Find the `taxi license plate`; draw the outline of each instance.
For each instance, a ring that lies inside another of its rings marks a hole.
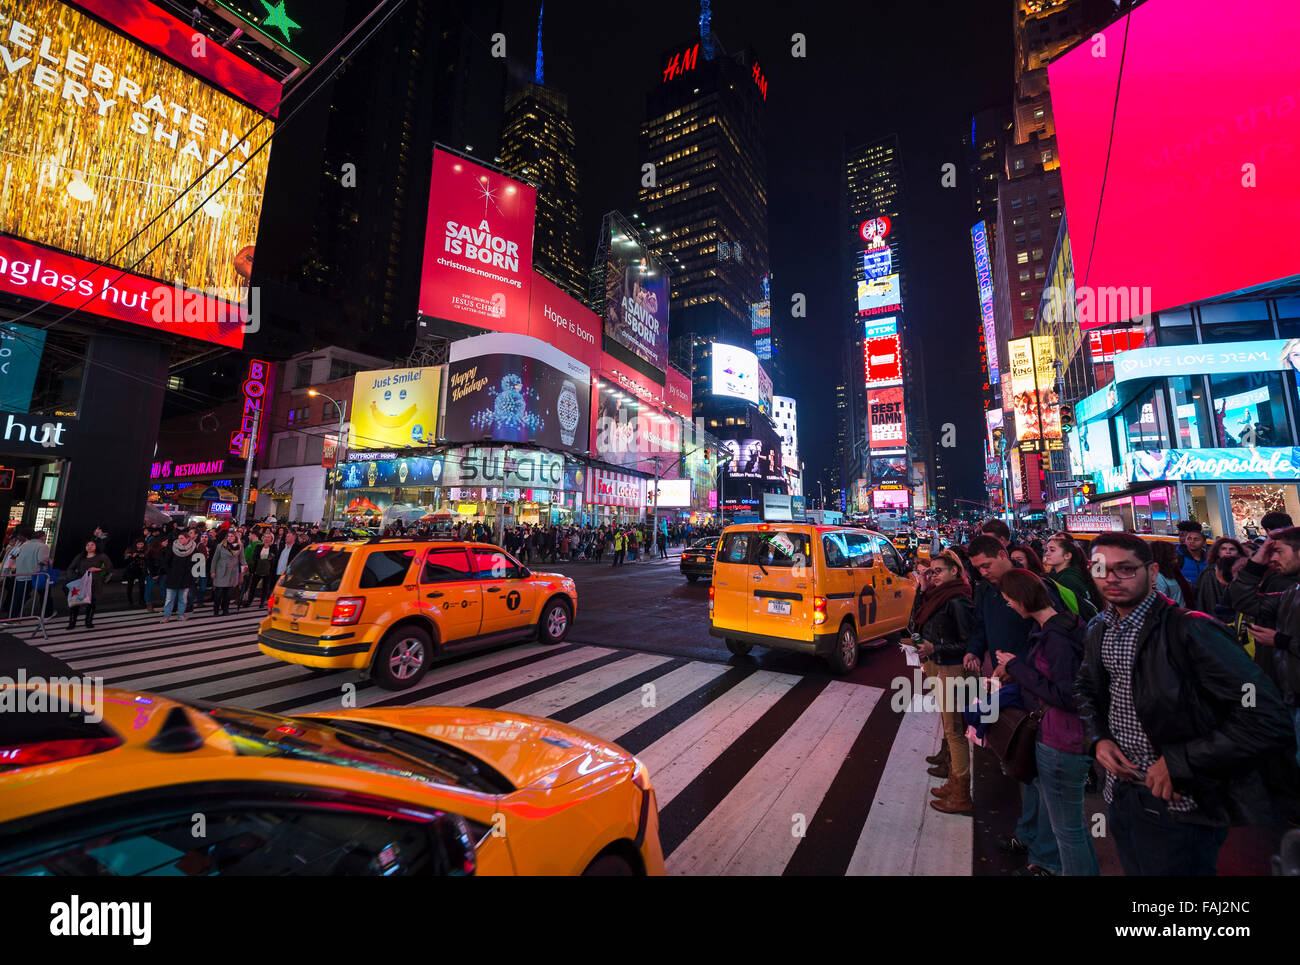
[[[791,602],[782,600],[769,600],[767,604],[767,612],[771,614],[784,615],[789,615],[791,612]]]
[[[308,604],[305,602],[295,602],[292,607],[291,612],[291,619],[295,621],[306,617],[308,613]]]

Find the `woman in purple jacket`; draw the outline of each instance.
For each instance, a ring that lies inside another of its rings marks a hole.
[[[1098,876],[1099,867],[1084,813],[1084,786],[1093,760],[1084,749],[1082,727],[1073,698],[1074,683],[1082,660],[1085,624],[1075,615],[1056,611],[1040,578],[1027,570],[1014,570],[1003,576],[999,588],[1010,607],[1020,616],[1034,619],[1039,626],[1029,634],[1030,648],[1022,658],[1003,651],[996,652],[999,667],[1044,709],[1036,749],[1039,799],[1046,809],[1059,850],[1062,873],[1068,876]]]

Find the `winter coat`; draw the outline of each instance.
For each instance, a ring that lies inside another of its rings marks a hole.
[[[245,564],[241,548],[231,549],[224,542],[214,550],[210,565],[210,573],[214,587],[222,588],[235,587],[240,584],[241,570]]]
[[[183,544],[189,549],[186,551],[181,549],[182,545],[178,539],[171,544],[167,565],[165,587],[169,590],[180,590],[192,588],[195,583],[193,569],[195,560],[201,556],[196,543]]]
[[[1076,709],[1073,692],[1078,670],[1083,654],[1084,623],[1072,614],[1057,614],[1030,634],[1030,649],[1026,657],[1013,659],[1006,666],[1007,674],[1046,709],[1040,727],[1040,739],[1049,746],[1061,751],[1076,754],[1084,753],[1082,727]]]
[[[89,556],[83,551],[73,558],[65,569],[63,575],[65,586],[81,579],[88,570],[93,567],[100,567],[99,571],[92,575],[92,586],[91,601],[94,602],[112,568],[112,564],[108,556],[101,551]]]
[[[1223,623],[1199,613],[1180,609],[1158,594],[1140,627],[1131,679],[1133,704],[1137,718],[1156,751],[1166,762],[1175,792],[1192,797],[1198,808],[1186,814],[1171,811],[1170,818],[1203,824],[1272,824],[1275,818],[1260,768],[1278,753],[1294,754],[1295,740],[1293,722],[1275,686],[1249,658]],[[1075,701],[1083,729],[1084,746],[1091,755],[1100,739],[1114,740],[1109,723],[1111,681],[1100,656],[1107,624],[1099,617],[1088,625],[1083,659],[1075,685]],[[1255,699],[1248,708],[1242,698],[1248,684]]]
[[[932,659],[935,664],[943,666],[960,665],[967,651],[967,645],[973,631],[974,615],[972,599],[965,595],[952,597],[920,627],[919,632],[923,640],[931,643],[934,647]]]

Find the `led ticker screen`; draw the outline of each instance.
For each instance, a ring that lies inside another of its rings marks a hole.
[[[1122,301],[1107,298],[1108,309],[1080,319],[1081,328],[1121,323],[1133,315],[1133,289],[1150,288],[1149,310],[1155,311],[1254,286],[1296,273],[1294,225],[1300,221],[1300,197],[1293,175],[1300,126],[1294,98],[1300,87],[1300,24],[1294,0],[1254,0],[1238,9],[1208,0],[1148,0],[1047,67],[1081,310],[1086,291],[1095,292],[1099,310],[1103,291],[1129,293],[1127,314]],[[1238,243],[1225,244],[1206,226],[1227,221]]]
[[[998,385],[1000,377],[993,299],[993,285],[985,222],[981,221],[975,224],[971,230],[984,340],[987,357],[989,381],[991,385]]]
[[[867,324],[864,329],[864,378],[868,386],[900,381],[902,377],[902,363],[901,344],[897,329],[897,322],[894,317]]]
[[[896,273],[877,278],[860,280],[857,284],[858,315],[871,315],[900,310],[901,304],[900,276]]]
[[[132,285],[131,278],[161,279],[238,304],[249,285],[270,149],[256,150],[273,133],[279,88],[275,82],[212,41],[201,55],[195,55],[192,28],[143,0],[88,0],[80,5],[120,27],[121,33],[59,0],[0,0],[0,34],[6,69],[0,76],[0,124],[4,176],[0,180],[0,224],[11,239],[4,248],[0,287],[32,297],[61,296],[59,304],[109,316],[158,327],[141,295],[152,296],[157,286]],[[85,265],[52,253],[42,259],[54,274],[40,290],[17,282],[8,262],[17,255],[33,261],[46,249],[133,270],[123,281],[102,270],[82,285],[78,271]],[[183,334],[239,346],[243,333],[226,340],[192,324],[177,326]],[[112,306],[91,297],[112,286]],[[136,315],[114,310],[129,296]],[[20,248],[18,238],[44,247]],[[214,163],[213,170],[189,188]]]

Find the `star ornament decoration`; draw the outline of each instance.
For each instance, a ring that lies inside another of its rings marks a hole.
[[[284,0],[281,0],[273,6],[264,0],[259,0],[267,12],[263,20],[262,26],[267,29],[274,28],[280,30],[288,43],[291,39],[289,29],[302,29],[301,25],[291,19],[286,12]]]

